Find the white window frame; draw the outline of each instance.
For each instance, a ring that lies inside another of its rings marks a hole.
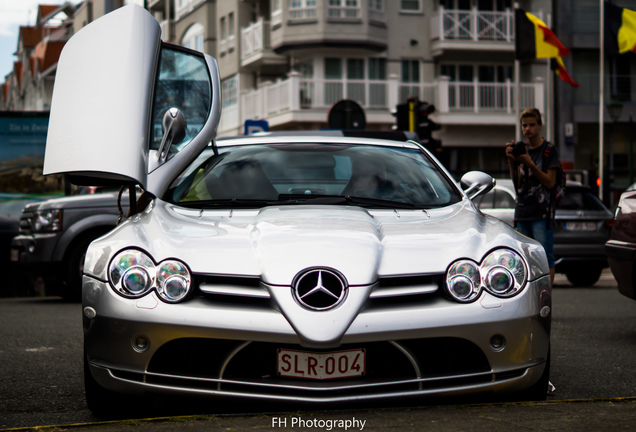
[[[289,0],[289,20],[294,21],[313,20],[317,18],[317,4],[316,0]]]
[[[204,50],[204,40],[205,28],[202,24],[198,23],[193,23],[184,34],[181,39],[180,44],[184,47],[203,52]]]
[[[329,19],[359,19],[361,15],[361,0],[327,0],[328,10],[327,14]]]
[[[221,82],[222,104],[222,109],[229,108],[238,105],[238,74],[226,79]]]

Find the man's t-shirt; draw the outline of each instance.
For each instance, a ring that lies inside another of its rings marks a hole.
[[[522,164],[520,167],[520,171],[517,188],[517,196],[515,210],[515,220],[520,221],[531,221],[544,220],[549,217],[553,216],[556,204],[553,198],[551,201],[551,191],[546,188],[534,175],[529,168]],[[535,149],[527,148],[533,163],[543,171],[546,172],[551,168],[558,168],[560,164],[558,148],[554,145],[550,150],[545,166],[543,166],[543,157],[548,141],[544,141],[544,143]]]

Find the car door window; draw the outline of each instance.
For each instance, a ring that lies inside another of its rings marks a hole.
[[[196,53],[185,50],[177,50],[164,47],[161,54],[160,67],[155,92],[153,108],[151,149],[157,150],[161,143],[163,134],[162,127],[163,116],[168,109],[175,107],[183,111],[187,124],[187,135],[182,142],[171,147],[170,153],[174,154],[182,149],[200,132],[210,113],[210,102],[212,95],[211,82],[204,59]]]

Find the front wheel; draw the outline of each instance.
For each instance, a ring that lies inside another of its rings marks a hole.
[[[535,384],[519,393],[519,400],[528,401],[545,401],[547,397],[550,384],[549,378],[550,374],[550,351],[548,351],[547,359],[545,364],[545,368],[539,380]]]
[[[119,404],[120,396],[116,393],[102,387],[93,377],[88,364],[86,354],[84,354],[84,381],[86,402],[89,409],[92,413],[99,417],[108,417],[115,414],[115,409]]]
[[[591,265],[585,266],[584,264],[576,268],[570,269],[565,273],[568,280],[571,283],[576,287],[588,287],[592,286],[599,280],[602,273],[602,267],[595,265]]]

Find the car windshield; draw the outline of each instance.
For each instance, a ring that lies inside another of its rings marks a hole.
[[[558,208],[561,210],[592,210],[601,211],[605,210],[605,206],[602,203],[592,192],[585,188],[568,186],[566,189],[566,193],[560,203]]]
[[[279,144],[221,147],[217,156],[209,150],[196,160],[173,185],[165,198],[169,202],[196,208],[219,207],[261,207],[265,205],[302,204],[350,204],[368,207],[429,208],[449,205],[461,200],[461,195],[448,179],[424,153],[414,149],[365,145],[287,143]]]

